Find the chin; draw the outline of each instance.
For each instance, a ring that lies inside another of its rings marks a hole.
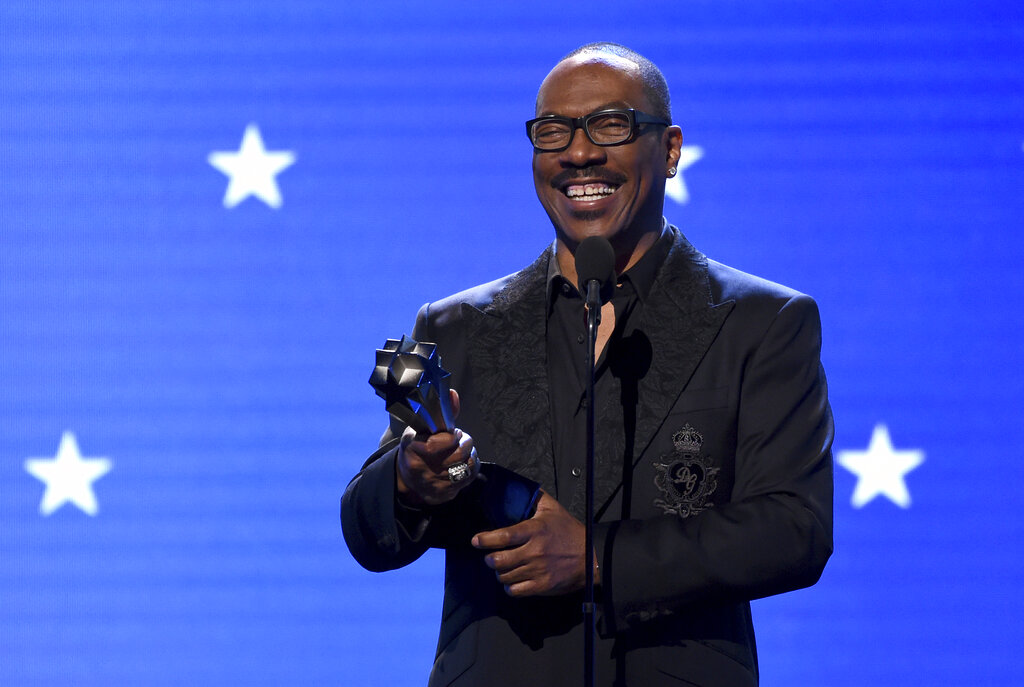
[[[574,247],[588,237],[599,236],[606,238],[614,244],[619,231],[599,223],[581,221],[582,218],[575,218],[566,224],[556,228],[557,233],[568,246]]]
[[[581,210],[583,209],[572,212],[572,219],[581,222],[593,222],[599,220],[607,214],[605,210]]]

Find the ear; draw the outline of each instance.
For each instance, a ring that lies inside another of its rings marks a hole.
[[[672,125],[666,128],[663,134],[663,140],[666,150],[666,164],[665,169],[666,177],[674,176],[675,172],[669,172],[677,167],[679,161],[682,142],[682,132],[679,126]]]

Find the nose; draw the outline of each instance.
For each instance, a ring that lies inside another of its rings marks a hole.
[[[606,148],[593,144],[583,128],[575,128],[569,147],[560,152],[560,161],[563,167],[584,167],[595,164],[603,164],[606,160]]]

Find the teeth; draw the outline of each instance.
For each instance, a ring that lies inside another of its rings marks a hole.
[[[597,184],[577,185],[570,186],[565,190],[565,194],[570,198],[590,200],[594,200],[606,197],[614,193],[616,189],[602,183]]]

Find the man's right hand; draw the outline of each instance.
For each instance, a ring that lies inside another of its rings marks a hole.
[[[438,505],[454,499],[458,492],[470,484],[479,472],[479,460],[476,455],[471,436],[459,429],[430,435],[418,435],[412,428],[407,428],[401,439],[396,462],[398,499],[410,506]],[[447,468],[463,463],[468,464],[468,476],[455,482]],[[452,405],[457,416],[459,407],[458,394],[452,389]]]

